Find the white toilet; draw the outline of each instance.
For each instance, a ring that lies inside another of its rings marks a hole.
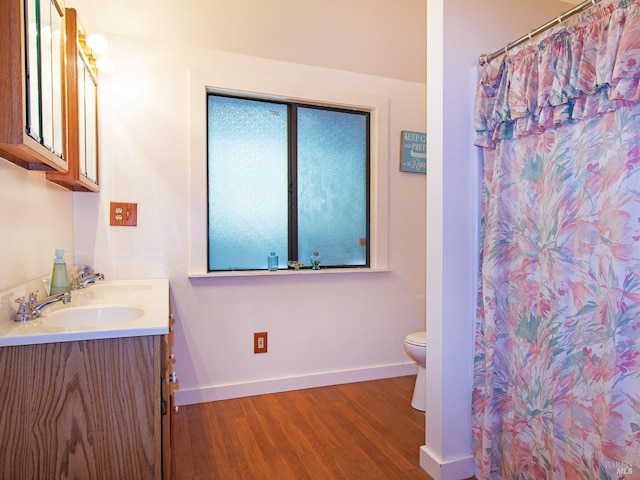
[[[406,353],[418,366],[418,372],[411,405],[414,409],[424,412],[426,403],[425,365],[426,361],[426,331],[409,333],[405,338],[404,345]]]

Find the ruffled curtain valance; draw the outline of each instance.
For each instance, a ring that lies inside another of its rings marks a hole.
[[[500,140],[541,133],[564,123],[590,118],[640,100],[640,23],[637,18],[640,0],[606,0],[548,31],[548,35],[536,43],[530,42],[483,66],[482,75],[476,93],[475,117],[476,145],[491,148]]]

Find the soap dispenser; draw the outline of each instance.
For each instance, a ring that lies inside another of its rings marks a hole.
[[[56,295],[64,293],[70,293],[70,287],[67,269],[64,259],[64,249],[57,249],[55,252],[55,256],[50,285],[50,295]]]

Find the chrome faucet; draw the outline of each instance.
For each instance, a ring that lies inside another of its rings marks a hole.
[[[72,289],[76,290],[79,289],[85,288],[88,284],[93,283],[98,280],[104,280],[104,275],[101,273],[94,273],[83,276],[80,274],[73,276],[72,281]]]
[[[24,296],[15,300],[19,305],[14,317],[14,322],[25,322],[37,318],[42,315],[44,308],[54,303],[61,302],[65,304],[71,302],[71,297],[70,293],[65,293],[49,296],[39,301],[38,300],[39,291],[31,292],[28,297]]]

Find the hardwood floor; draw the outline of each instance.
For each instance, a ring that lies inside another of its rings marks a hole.
[[[425,415],[409,406],[416,376],[402,377],[212,402],[181,407],[175,418],[174,428],[175,440],[173,463],[177,480],[203,479],[228,480],[239,479],[298,480],[352,479],[356,480],[431,479],[419,466],[419,449],[425,440],[424,431]]]

